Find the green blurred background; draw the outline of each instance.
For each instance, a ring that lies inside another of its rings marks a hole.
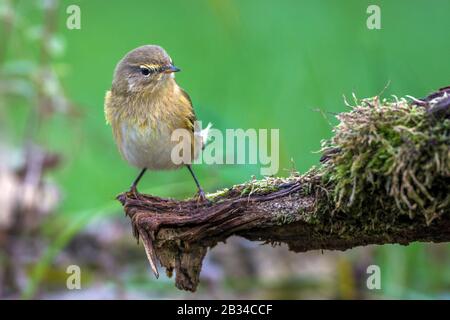
[[[59,187],[58,207],[45,217],[33,233],[23,235],[16,230],[13,234],[28,242],[38,237],[43,244],[36,256],[24,263],[24,281],[4,296],[21,297],[64,297],[64,263],[77,264],[77,260],[61,256],[77,256],[81,248],[90,244],[78,244],[89,232],[90,227],[113,220],[126,228],[122,238],[132,238],[120,207],[114,200],[115,195],[127,189],[137,172],[121,159],[104,119],[103,98],[110,86],[115,65],[129,50],[144,44],[158,44],[165,48],[182,71],[177,74],[177,81],[191,96],[198,118],[222,130],[229,128],[280,128],[280,176],[286,176],[292,168],[303,172],[318,163],[321,140],[330,137],[335,113],[348,110],[343,101],[343,94],[350,100],[353,92],[359,98],[377,95],[384,90],[383,97],[408,95],[421,97],[433,90],[450,84],[449,1],[402,0],[392,1],[331,0],[313,1],[210,0],[178,1],[103,1],[97,0],[59,1],[50,40],[41,37],[49,18],[45,13],[54,1],[24,1],[0,0],[3,23],[13,16],[15,23],[7,33],[4,23],[1,42],[7,44],[2,68],[21,80],[34,73],[29,85],[24,82],[13,95],[2,94],[0,140],[15,154],[24,149],[24,137],[34,113],[33,106],[38,70],[42,64],[54,72],[63,93],[73,107],[47,113],[32,137],[33,142],[61,156],[61,165],[44,176]],[[266,273],[258,271],[255,276],[237,275],[225,270],[221,261],[211,261],[216,297],[337,298],[450,298],[450,252],[448,244],[370,247],[339,253],[292,254],[281,248],[260,248],[235,240],[235,246],[247,252],[262,250],[268,269],[277,249],[292,265],[291,270],[265,281]],[[133,245],[135,256],[124,258],[127,269],[98,278],[101,268],[79,263],[82,270],[89,269],[85,287],[96,288],[108,283],[107,288],[120,286],[122,295],[111,296],[99,289],[87,297],[192,298],[208,296],[210,287],[204,284],[197,295],[178,292],[170,279],[155,280],[149,276],[143,249]],[[187,171],[147,173],[141,184],[141,192],[180,198],[191,196],[196,190]],[[239,165],[213,166],[199,165],[195,168],[205,190],[209,192],[259,176],[259,166]],[[378,264],[382,271],[382,290],[370,292],[358,285],[366,276],[360,272],[369,264]],[[67,8],[71,3],[81,7],[81,30],[66,29]],[[368,30],[366,8],[373,3],[381,7],[381,30]],[[302,274],[303,266],[308,260],[323,266],[323,274]],[[50,60],[42,62],[42,44],[46,40],[48,44]],[[113,250],[107,246],[101,249],[107,253]],[[9,160],[13,167],[21,161]],[[222,246],[217,252],[229,252]],[[229,268],[244,269],[238,265]]]

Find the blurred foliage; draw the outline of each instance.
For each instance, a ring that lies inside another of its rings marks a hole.
[[[54,105],[65,108],[47,115],[45,123],[34,136],[36,141],[63,155],[62,169],[49,173],[61,186],[64,200],[56,218],[49,219],[42,231],[54,243],[31,273],[34,280],[29,284],[26,297],[32,296],[47,267],[74,235],[94,217],[110,213],[122,218],[119,205],[111,202],[114,196],[128,187],[137,172],[121,159],[113,141],[110,128],[106,126],[103,113],[103,96],[110,85],[115,64],[128,51],[143,44],[158,44],[165,48],[183,71],[177,75],[178,82],[191,96],[199,119],[212,123],[217,128],[280,128],[280,175],[287,175],[293,164],[301,172],[318,163],[321,139],[330,137],[334,113],[346,110],[342,96],[350,96],[354,92],[360,97],[374,96],[384,90],[384,96],[409,94],[420,97],[435,89],[449,84],[450,64],[448,60],[450,45],[448,38],[450,2],[418,0],[376,1],[381,8],[382,30],[366,29],[366,10],[371,1],[297,0],[272,1],[268,0],[122,1],[67,0],[59,2],[56,31],[46,44],[51,56],[48,64],[55,82],[39,76],[40,42],[46,18],[44,7],[53,1],[0,0],[0,16],[3,22],[14,16],[15,27],[8,31],[6,22],[0,26],[1,43],[10,41],[1,72],[19,74],[10,83],[19,94],[0,106],[1,139],[20,146],[34,111],[31,103],[36,93],[30,83],[21,79],[20,75],[34,75],[34,83],[52,84],[46,90],[61,92],[70,97],[75,107],[63,99],[56,100]],[[372,263],[379,264],[383,273],[383,284],[378,296],[393,297],[450,297],[450,256],[448,247],[415,244],[408,247],[390,246],[376,248]],[[142,182],[141,191],[171,197],[188,197],[196,191],[187,171],[149,173]],[[250,165],[214,166],[199,165],[196,169],[205,189],[211,191],[247,180],[252,175],[259,176],[259,167]],[[66,25],[66,7],[75,3],[81,7],[81,30],[67,30]],[[340,260],[341,278],[346,279],[349,273],[346,260]],[[341,297],[354,297],[353,290],[343,285]],[[151,281],[156,291],[163,284]],[[359,260],[350,254],[352,261]]]

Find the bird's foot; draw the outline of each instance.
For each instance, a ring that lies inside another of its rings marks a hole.
[[[138,191],[136,186],[134,185],[133,185],[130,187],[130,191],[129,189],[128,194],[134,196],[134,198],[139,199],[140,195],[140,193]]]
[[[207,198],[205,192],[201,189],[200,188],[195,196],[195,200],[196,198],[197,203],[210,203],[212,202],[208,199]]]

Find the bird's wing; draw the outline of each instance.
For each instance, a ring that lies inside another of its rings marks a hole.
[[[195,136],[197,136],[201,137],[202,147],[201,145],[202,150],[204,149],[207,143],[208,139],[209,131],[213,124],[209,123],[206,128],[202,129],[196,121],[197,119],[194,108],[193,107],[192,101],[190,97],[187,92],[180,88],[182,94],[188,101],[189,102],[192,109],[192,112],[189,118],[190,125],[192,126],[194,133]]]
[[[184,98],[189,102],[191,108],[191,112],[189,116],[188,117],[189,123],[191,128],[195,131],[195,122],[197,118],[196,117],[195,111],[193,107],[192,101],[190,97],[187,92],[180,88],[181,93]]]

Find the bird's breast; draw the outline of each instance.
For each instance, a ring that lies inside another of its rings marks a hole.
[[[125,160],[135,167],[142,168],[147,168],[151,170],[159,170],[174,169],[178,167],[171,159],[172,150],[176,143],[171,140],[173,130],[163,123],[160,123],[155,126],[150,125],[143,127],[127,121],[122,121],[117,129],[121,131],[117,136],[116,140],[120,151]]]
[[[192,121],[195,117],[190,102],[173,82],[172,85],[156,93],[127,96],[116,96],[111,92],[105,99],[105,112],[107,120],[112,126],[116,143],[124,159],[132,165],[141,168],[146,168],[156,170],[174,169],[182,165],[174,163],[171,157],[172,151],[179,142],[172,140],[172,135],[175,129],[184,129],[189,134],[193,135],[194,127]],[[194,151],[193,159],[198,153]]]

